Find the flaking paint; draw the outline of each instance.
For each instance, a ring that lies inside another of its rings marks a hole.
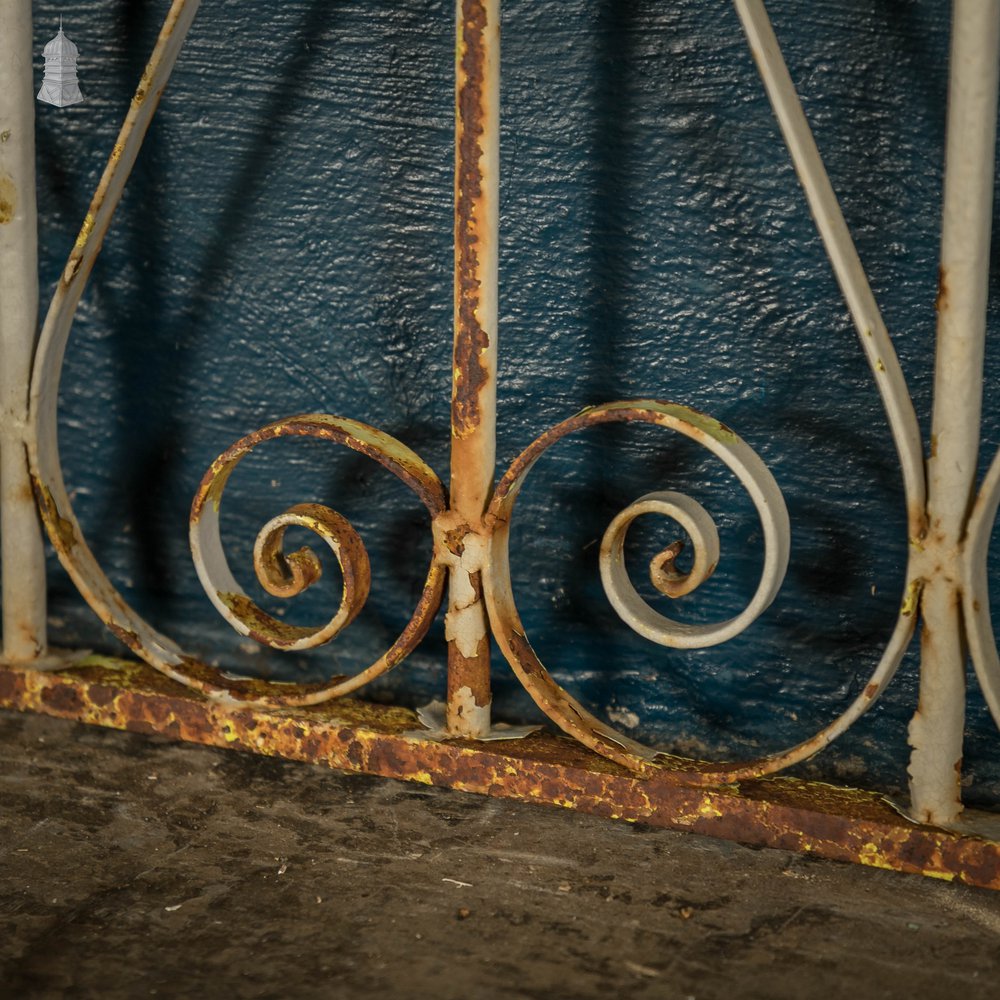
[[[561,737],[543,733],[504,744],[423,740],[413,734],[419,723],[409,710],[348,700],[308,710],[307,717],[274,710],[222,705],[182,688],[141,664],[94,656],[77,667],[58,673],[0,667],[0,705],[121,729],[162,733],[177,739],[322,763],[343,770],[370,773],[461,790],[574,808],[601,816],[685,829],[754,845],[796,849],[819,856],[1000,889],[1000,842],[908,822],[880,795],[788,778],[751,781],[706,792],[661,773],[656,780],[644,780]]]

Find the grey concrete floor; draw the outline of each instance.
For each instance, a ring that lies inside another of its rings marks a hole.
[[[3,863],[0,869],[0,982],[4,998],[436,998],[695,998],[699,1000],[866,997],[1000,998],[1000,894],[935,881],[745,848],[688,835],[384,780],[342,775],[327,769],[107,731],[34,716],[0,713],[0,815]]]

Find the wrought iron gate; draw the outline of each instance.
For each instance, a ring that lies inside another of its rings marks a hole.
[[[255,605],[230,571],[220,536],[219,513],[227,481],[239,463],[266,440],[303,436],[334,442],[385,467],[420,498],[429,515],[433,554],[416,608],[399,637],[378,659],[347,677],[307,685],[235,678],[183,650],[132,610],[107,577],[84,539],[63,480],[57,442],[57,400],[62,360],[78,304],[138,153],[199,4],[197,0],[174,0],[53,297],[38,340],[30,0],[8,0],[0,12],[0,458],[2,465],[3,655],[0,703],[86,721],[503,796],[554,803],[604,814],[1000,888],[1000,851],[988,816],[961,814],[965,655],[970,654],[992,713],[1000,723],[1000,664],[988,612],[987,549],[1000,497],[1000,454],[976,491],[997,105],[1000,1],[955,0],[932,430],[928,460],[905,380],[761,1],[734,2],[885,407],[902,471],[909,523],[909,557],[895,626],[879,663],[859,695],[838,717],[799,745],[757,760],[722,763],[685,759],[646,747],[599,720],[557,683],[531,645],[514,600],[508,561],[509,534],[519,492],[538,457],[566,436],[603,423],[643,423],[683,435],[721,460],[741,483],[760,516],[766,555],[757,591],[742,612],[723,622],[695,626],[666,617],[639,596],[622,556],[629,526],[643,514],[671,517],[688,534],[695,557],[688,572],[676,565],[681,543],[670,544],[650,564],[652,583],[667,598],[690,594],[712,574],[719,559],[718,531],[709,513],[692,497],[665,489],[642,496],[611,520],[601,544],[600,572],[607,598],[623,622],[651,642],[685,650],[723,643],[748,627],[776,599],[788,565],[791,526],[781,490],[757,453],[728,426],[683,404],[642,398],[591,406],[541,434],[495,482],[499,160],[500,0],[457,0],[454,313],[450,488],[402,441],[359,421],[314,412],[277,421],[240,439],[212,462],[193,500],[190,542],[198,574],[210,601],[238,633],[277,650],[302,650],[330,641],[356,617],[368,595],[371,568],[360,536],[343,516],[322,504],[298,503],[263,526],[253,547],[256,576],[266,592],[285,599],[301,593],[320,577],[320,561],[308,547],[287,553],[283,540],[288,527],[306,528],[328,545],[343,573],[342,599],[331,619],[319,628],[290,625]],[[911,802],[905,814],[881,796],[774,776],[815,754],[850,727],[886,690],[920,621],[922,654],[920,702],[911,724]],[[343,698],[400,663],[421,642],[444,597],[447,583],[448,694],[441,719]],[[46,637],[44,553],[36,522],[39,516],[62,563],[91,609],[145,665],[51,650]],[[491,724],[490,634],[528,693],[564,736]]]

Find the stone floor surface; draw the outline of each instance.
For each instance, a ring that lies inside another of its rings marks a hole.
[[[4,998],[367,998],[462,1000],[588,998],[731,1000],[906,998],[1000,998],[1000,893],[701,839],[695,836],[392,781],[338,774],[327,769],[98,729],[40,717],[0,712],[0,994]]]

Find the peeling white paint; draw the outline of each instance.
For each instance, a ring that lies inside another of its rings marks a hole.
[[[465,686],[452,693],[448,710],[449,728],[459,732],[478,735],[489,733],[490,729],[490,712],[491,702],[484,705],[477,704],[472,688]]]
[[[407,732],[404,736],[425,741],[430,740],[442,742],[457,738],[468,738],[449,730],[446,723],[447,707],[444,701],[437,700],[417,709],[418,718],[427,729]],[[491,725],[475,738],[481,741],[496,741],[522,739],[542,729],[542,725],[512,725],[500,722]],[[459,696],[464,700],[464,692],[472,692],[467,688],[459,690]]]
[[[471,658],[477,655],[481,643],[487,638],[487,623],[485,605],[480,601],[474,599],[474,602],[462,607],[451,607],[445,615],[445,638],[450,642],[454,641],[461,654],[467,658]]]

